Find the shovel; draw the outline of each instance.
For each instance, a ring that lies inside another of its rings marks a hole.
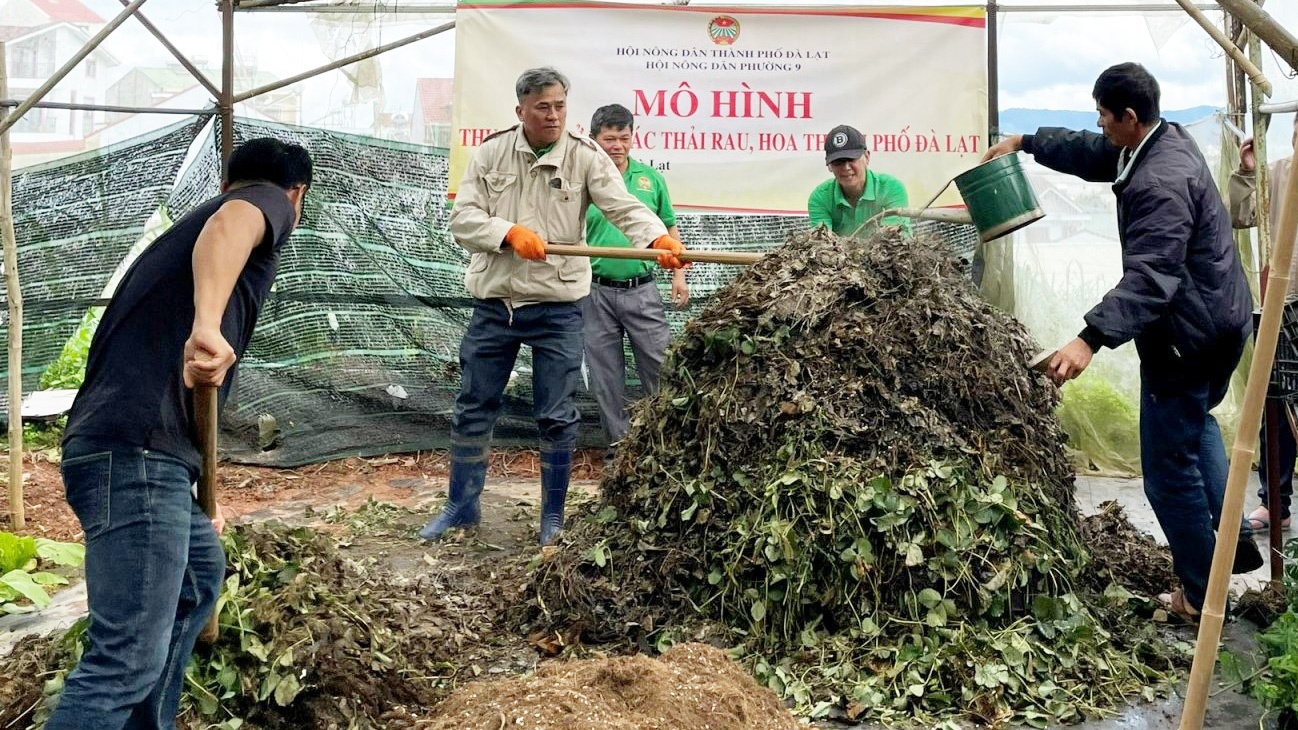
[[[196,385],[193,392],[195,416],[201,450],[201,471],[198,483],[197,494],[200,507],[209,518],[214,517],[216,513],[216,485],[218,412],[216,387],[207,385]],[[214,611],[199,637],[204,643],[214,643],[218,633],[218,611]]]
[[[623,259],[656,260],[664,251],[657,249],[590,246],[567,244],[546,244],[545,249],[546,254]],[[692,251],[688,250],[677,256],[682,262],[693,263],[715,263],[737,265],[751,265],[762,259],[765,254],[757,253],[708,251]]]
[[[1028,369],[1044,373],[1048,367],[1050,360],[1059,350],[1047,349],[1039,352],[1028,362]]]

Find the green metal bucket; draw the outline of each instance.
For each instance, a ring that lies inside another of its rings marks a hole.
[[[1006,235],[1046,216],[1024,174],[1016,153],[997,157],[959,175],[954,180],[982,241],[986,242]]]

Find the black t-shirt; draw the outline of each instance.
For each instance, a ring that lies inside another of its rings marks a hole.
[[[264,182],[235,189],[207,201],[178,221],[144,251],[128,270],[102,317],[90,347],[85,378],[70,411],[64,438],[83,436],[106,439],[162,452],[187,462],[196,472],[201,462],[194,422],[192,392],[184,386],[182,371],[184,346],[192,330],[194,314],[193,248],[206,222],[228,200],[244,200],[261,210],[267,222],[264,238],[253,251],[237,280],[222,319],[221,331],[238,356],[242,355],[250,339],[262,303],[274,279],[279,250],[292,231],[296,213],[282,188]],[[219,398],[223,404],[233,381],[233,369],[220,389]]]

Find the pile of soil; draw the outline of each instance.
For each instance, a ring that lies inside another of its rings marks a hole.
[[[431,730],[496,730],[515,727],[538,730],[794,730],[803,727],[770,690],[758,686],[749,674],[720,650],[704,644],[680,644],[656,659],[640,655],[542,664],[533,676],[472,683],[457,690],[439,707],[435,718],[428,724],[419,724]]]
[[[1269,627],[1275,620],[1289,609],[1289,597],[1284,585],[1268,581],[1259,588],[1251,588],[1245,591],[1235,603],[1234,612],[1238,617],[1252,622],[1262,628]]]
[[[1078,720],[1164,679],[1159,639],[1121,629],[1081,598],[1088,559],[1072,494],[1072,475],[1055,412],[1059,391],[1025,366],[1037,349],[1021,324],[983,300],[937,241],[914,240],[886,227],[866,242],[842,239],[822,230],[791,236],[779,254],[766,257],[711,301],[667,357],[657,396],[640,402],[596,508],[531,584],[534,621],[557,627],[581,625],[590,639],[650,642],[656,634],[698,621],[716,621],[731,629],[758,678],[807,710],[822,702],[846,704],[850,714],[884,722],[905,717],[1041,722]]]
[[[1115,501],[1107,501],[1100,504],[1099,513],[1082,518],[1081,529],[1086,545],[1092,557],[1091,586],[1100,592],[1111,583],[1115,583],[1138,595],[1151,598],[1172,588],[1177,580],[1173,570],[1171,554],[1168,548],[1157,543],[1152,536],[1139,530],[1130,522],[1121,506]]]

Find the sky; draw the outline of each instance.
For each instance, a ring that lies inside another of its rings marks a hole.
[[[1134,60],[1145,64],[1161,82],[1164,108],[1177,109],[1200,105],[1225,106],[1225,67],[1223,51],[1171,0],[1166,0],[1169,12],[1143,13],[1011,12],[1008,6],[1001,16],[999,37],[1001,108],[1093,109],[1090,93],[1092,81],[1106,67],[1119,61]],[[236,58],[282,79],[332,60],[321,48],[332,48],[337,56],[393,40],[451,20],[450,16],[385,15],[376,21],[360,15],[236,12]],[[386,111],[413,111],[415,80],[420,77],[451,77],[454,72],[454,34],[451,30],[380,57]],[[145,15],[192,58],[205,59],[214,67],[220,59],[220,22],[212,0],[156,0],[141,7]],[[352,87],[342,72],[334,72],[298,85],[303,94],[303,123],[331,126],[323,117],[351,100]],[[129,20],[104,46],[123,63],[120,71],[135,65],[163,65],[171,56],[137,23]],[[1264,70],[1277,88],[1272,100],[1298,99],[1298,81],[1287,76],[1270,56]],[[1288,28],[1298,29],[1298,2],[1269,3],[1266,9]],[[122,7],[114,0],[82,0],[107,20]],[[1270,140],[1288,150],[1289,124],[1278,124]],[[1002,6],[1061,4],[1064,0],[1001,0]],[[802,4],[766,0],[748,5]]]

